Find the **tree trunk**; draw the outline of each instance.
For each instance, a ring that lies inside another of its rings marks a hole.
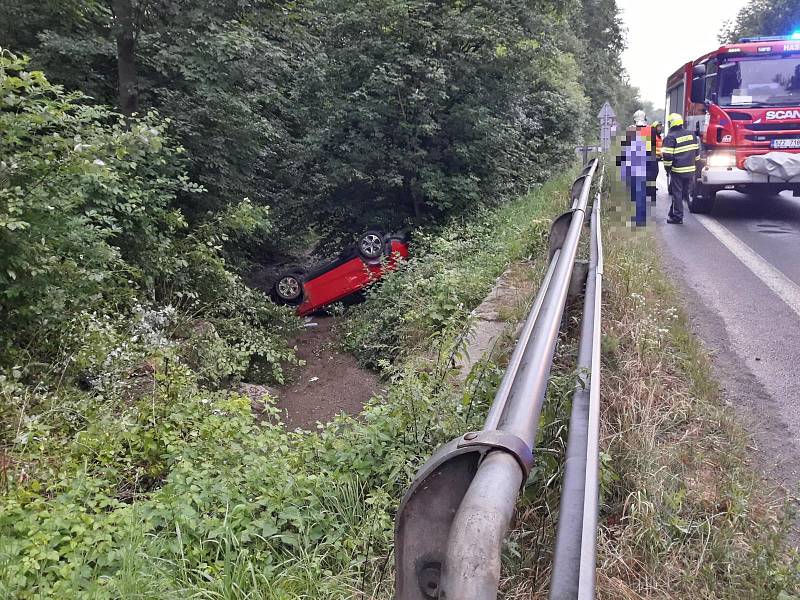
[[[420,221],[424,215],[424,201],[420,196],[417,189],[417,182],[416,177],[410,176],[404,176],[404,187],[405,195],[411,200],[411,204],[415,220]]]
[[[133,0],[113,0],[113,7],[116,23],[117,54],[118,62],[118,99],[119,109],[125,116],[130,116],[137,111],[138,103],[135,43]]]
[[[416,220],[420,221],[424,215],[424,202],[414,194],[413,201],[414,215]]]

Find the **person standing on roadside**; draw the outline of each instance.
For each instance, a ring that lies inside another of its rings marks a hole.
[[[626,131],[626,137],[617,160],[621,170],[621,177],[626,183],[636,208],[635,216],[632,220],[636,226],[644,226],[646,222],[646,192],[647,170],[647,149],[645,141],[638,133],[634,126]]]
[[[658,163],[657,150],[660,145],[660,137],[657,144],[655,125],[648,125],[646,112],[640,109],[633,114],[634,126],[639,137],[645,142],[647,155],[646,170],[646,195],[653,203],[656,201],[657,191]]]
[[[667,120],[669,131],[663,142],[662,151],[663,163],[667,174],[670,178],[672,201],[668,216],[667,222],[671,224],[683,224],[683,203],[688,200],[695,176],[696,162],[699,158],[700,145],[697,136],[684,128],[683,118],[680,114],[672,113]]]
[[[662,137],[663,129],[660,121],[655,121],[650,125],[651,137],[651,146],[649,154],[651,160],[648,161],[648,170],[647,193],[651,203],[655,204],[657,199],[657,180],[659,172],[658,162],[662,159],[662,151],[663,141]]]

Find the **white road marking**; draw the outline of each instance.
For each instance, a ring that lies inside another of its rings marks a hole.
[[[757,277],[788,306],[800,317],[800,287],[753,250],[737,237],[730,230],[720,223],[707,216],[695,214],[696,220],[713,235]]]

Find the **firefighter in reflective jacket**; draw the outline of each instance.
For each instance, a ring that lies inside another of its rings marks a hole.
[[[658,194],[658,189],[655,182],[658,178],[658,163],[661,159],[661,148],[664,143],[663,135],[664,131],[660,121],[653,121],[650,125],[651,136],[653,141],[653,150],[655,155],[655,159],[652,163],[652,168],[648,162],[648,165],[654,171],[647,177],[653,181],[653,186],[648,180],[647,195],[654,205]]]
[[[658,121],[654,121],[650,126],[651,128],[653,144],[653,148],[655,156],[654,166],[653,181],[657,180],[659,171],[658,162],[662,160],[663,132],[662,124]],[[657,195],[657,188],[655,184],[651,187],[648,187],[648,194],[652,203],[655,204]]]
[[[655,204],[657,193],[657,179],[659,171],[657,149],[660,150],[661,142],[659,137],[657,141],[654,125],[648,125],[646,114],[643,110],[638,110],[633,114],[634,122],[634,126],[640,138],[645,142],[647,151],[646,182],[646,195]]]
[[[655,153],[658,160],[661,160],[662,156],[663,136],[663,130],[661,122],[655,121],[651,124],[651,128],[653,133],[653,137],[655,144]]]
[[[683,119],[681,115],[674,113],[668,116],[669,134],[663,139],[662,152],[663,163],[670,180],[672,202],[667,222],[680,225],[683,221],[683,202],[688,200],[690,191],[695,177],[696,163],[699,158],[700,145],[697,136],[685,129]]]

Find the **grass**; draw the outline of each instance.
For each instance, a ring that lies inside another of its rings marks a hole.
[[[785,508],[785,499],[756,476],[747,463],[748,438],[733,414],[721,401],[706,352],[691,333],[677,293],[660,268],[656,241],[651,231],[634,231],[619,224],[626,207],[619,185],[614,185],[605,215],[605,272],[603,312],[602,452],[601,485],[602,500],[598,546],[597,597],[602,599],[677,598],[790,599],[800,597],[800,564],[797,553],[788,546],[786,535],[792,516]],[[503,598],[546,598],[551,550],[556,518],[558,480],[547,487],[531,491],[524,503],[509,545]]]
[[[502,373],[502,356],[486,363],[479,377],[469,377],[463,390],[456,385],[451,360],[461,351],[467,318],[508,264],[531,258],[531,270],[542,269],[549,220],[566,206],[567,175],[510,204],[420,236],[418,257],[371,292],[367,302],[350,313],[344,330],[364,361],[382,367],[389,380],[387,396],[371,401],[359,419],[341,417],[314,433],[289,433],[272,417],[256,422],[247,399],[203,389],[190,369],[176,366],[156,374],[153,396],[130,404],[73,390],[42,396],[11,381],[0,381],[0,399],[9,405],[48,402],[84,416],[71,428],[55,413],[27,420],[14,445],[3,449],[5,495],[0,500],[0,597],[272,599],[392,598],[392,520],[401,497],[419,467],[439,445],[480,424]],[[779,497],[765,492],[746,464],[746,436],[719,400],[705,353],[689,332],[676,295],[660,270],[652,236],[607,227],[604,338],[602,510],[598,566],[599,598],[795,598],[798,561],[784,546],[785,517]],[[569,313],[541,423],[536,465],[505,553],[503,598],[543,598],[546,594],[574,364],[576,315]],[[118,494],[144,471],[153,485],[131,496]],[[521,319],[527,310],[522,305],[508,309],[508,319]]]
[[[391,556],[394,511],[418,468],[437,447],[465,431],[479,427],[500,373],[490,367],[479,380],[470,380],[467,392],[454,386],[452,359],[461,351],[467,317],[510,262],[530,256],[541,262],[550,219],[566,206],[567,175],[518,200],[419,236],[417,258],[370,293],[370,298],[347,318],[354,338],[380,330],[381,335],[360,353],[381,366],[388,380],[386,396],[372,400],[358,418],[341,417],[314,432],[286,432],[271,401],[266,401],[268,415],[255,420],[248,399],[224,390],[210,391],[190,366],[177,360],[155,364],[151,389],[143,397],[124,400],[112,389],[100,394],[69,385],[32,390],[17,380],[0,378],[0,402],[11,411],[19,430],[2,449],[4,494],[0,498],[0,598],[137,598],[292,599],[391,598],[393,578]],[[30,416],[29,406],[59,407]],[[68,424],[64,415],[76,415]]]

